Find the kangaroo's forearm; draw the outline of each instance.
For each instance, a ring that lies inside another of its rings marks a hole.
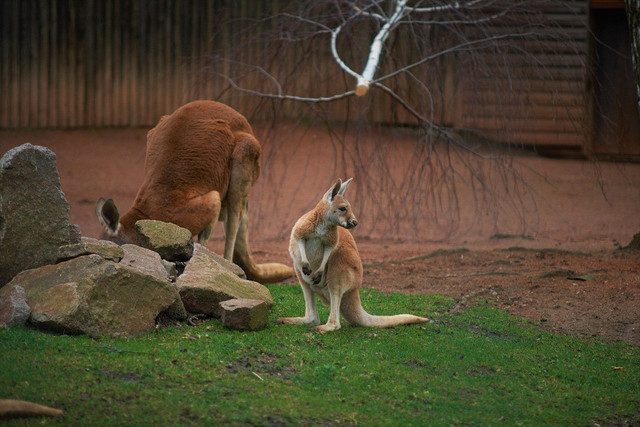
[[[297,240],[297,243],[301,261],[303,263],[308,263],[305,246],[306,240],[303,238]]]
[[[325,268],[328,261],[328,259],[333,250],[334,249],[330,246],[325,246],[324,248],[322,261],[318,269],[318,271],[323,271]]]

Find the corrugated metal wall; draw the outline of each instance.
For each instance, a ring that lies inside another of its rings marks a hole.
[[[242,33],[234,29],[234,20],[254,18],[254,24],[267,15],[279,2],[261,1],[209,1],[175,0],[133,1],[126,0],[3,0],[0,4],[0,128],[147,126],[155,124],[160,116],[193,99],[217,99],[224,90],[224,81],[211,79],[210,55],[217,48],[242,44]],[[489,29],[494,36],[518,32],[528,25],[535,29],[536,35],[519,42],[513,38],[501,48],[499,42],[491,51],[468,58],[463,52],[439,61],[437,76],[429,69],[423,74],[432,76],[431,86],[443,102],[436,109],[425,113],[438,122],[464,129],[476,130],[491,138],[507,142],[571,145],[583,145],[588,114],[586,73],[588,54],[587,0],[542,1],[534,14],[514,13],[496,21]],[[295,93],[324,94],[345,91],[346,82],[328,56],[327,47],[323,43],[313,55],[328,59],[314,63],[313,68],[324,67],[322,81],[300,78],[307,58],[296,57],[296,52],[286,54],[291,64],[277,64],[281,72],[288,73]],[[367,116],[377,122],[411,124],[416,121],[383,94],[375,94]],[[223,100],[246,114],[254,110],[259,101],[250,97],[228,97]],[[357,102],[327,108],[327,119],[340,120],[361,106]],[[257,44],[246,43],[243,61],[261,64],[265,54]],[[421,94],[402,83],[410,78],[400,76],[395,84],[410,99]],[[395,39],[394,50],[406,49],[399,34]],[[546,37],[535,20],[544,20],[548,28]],[[289,106],[280,117],[301,112]],[[475,61],[472,68],[464,61]]]

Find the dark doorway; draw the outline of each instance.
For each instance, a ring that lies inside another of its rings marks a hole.
[[[593,39],[594,71],[594,130],[591,148],[591,155],[640,160],[640,114],[638,110],[636,84],[634,79],[631,55],[631,39],[626,16],[625,9],[591,9],[591,20]]]

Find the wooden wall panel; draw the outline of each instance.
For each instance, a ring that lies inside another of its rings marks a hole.
[[[470,128],[486,137],[503,142],[527,145],[546,145],[582,149],[587,138],[590,126],[589,111],[589,75],[588,2],[560,0],[551,2],[537,2],[538,17],[527,15],[509,14],[509,22],[493,24],[490,35],[494,36],[524,33],[531,27],[532,37],[509,39],[499,52],[487,52],[483,61],[485,71],[478,77],[459,76],[463,88],[461,92],[463,109],[459,127]],[[543,20],[543,26],[532,26],[536,20]]]
[[[228,95],[221,79],[212,78],[215,72],[226,74],[234,64],[221,63],[212,68],[209,55],[217,48],[227,53],[241,45],[245,61],[260,65],[268,53],[257,43],[249,43],[233,26],[250,21],[266,26],[274,25],[267,20],[261,21],[279,3],[265,0],[213,1],[172,0],[137,1],[123,0],[2,0],[0,6],[0,128],[26,128],[152,126],[164,114],[191,100],[225,95],[224,101],[251,117],[260,117],[261,99]],[[581,146],[587,122],[586,79],[588,52],[588,3],[584,0],[516,2],[536,10],[537,14],[515,13],[504,20],[496,20],[489,26],[468,26],[468,37],[517,33],[527,24],[536,29],[534,36],[509,39],[497,51],[479,50],[473,58],[465,58],[465,52],[444,56],[412,71],[428,79],[425,83],[434,98],[433,111],[420,111],[438,123],[475,131],[499,141],[519,143]],[[309,52],[285,52],[283,61],[272,64],[269,71],[287,81],[289,92],[304,95],[323,95],[344,91],[348,84],[329,56],[325,44],[319,44],[313,58],[328,58],[310,63]],[[368,118],[380,123],[413,125],[417,121],[384,94],[372,92],[372,101],[364,108],[361,99],[338,103],[326,109],[327,120],[338,121],[355,117],[365,109]],[[428,105],[420,97],[423,92],[413,90],[411,79],[406,74],[387,82],[413,105]],[[404,38],[416,35],[400,31],[388,41],[398,55],[419,56]],[[311,107],[286,103],[279,119],[299,117]],[[299,71],[310,65],[324,78],[318,79]],[[539,26],[535,19],[547,20],[547,26]],[[445,32],[428,34],[440,37]]]

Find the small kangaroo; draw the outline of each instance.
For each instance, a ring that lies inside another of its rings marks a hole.
[[[340,313],[349,324],[368,327],[390,327],[406,324],[428,322],[428,318],[405,314],[389,316],[376,316],[368,314],[362,307],[359,292],[362,283],[363,273],[362,263],[354,240],[348,229],[354,228],[358,223],[344,194],[353,178],[343,183],[340,178],[326,193],[314,209],[302,216],[295,224],[291,234],[289,250],[297,276],[305,298],[305,317],[280,318],[279,323],[294,324],[313,324],[320,333],[340,329]],[[321,326],[314,294],[319,294],[322,301],[330,307],[330,314],[327,323]]]
[[[169,116],[163,116],[155,127],[148,132],[145,165],[145,179],[139,190],[131,208],[121,218],[113,200],[100,198],[96,206],[96,213],[105,230],[103,237],[120,243],[135,242],[135,223],[141,219],[154,219],[179,225],[190,230],[202,245],[206,244],[217,221],[224,222],[225,238],[224,257],[242,267],[249,279],[265,283],[280,281],[293,275],[291,268],[279,263],[256,264],[251,257],[248,239],[247,208],[250,191],[260,173],[261,147],[245,117],[227,105],[212,101],[194,101],[179,108]]]

